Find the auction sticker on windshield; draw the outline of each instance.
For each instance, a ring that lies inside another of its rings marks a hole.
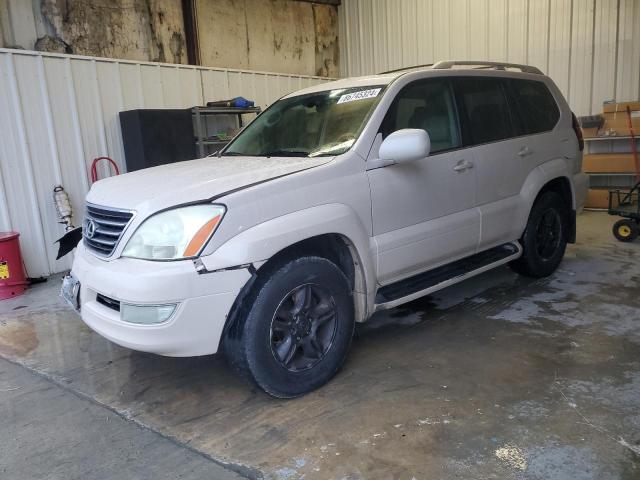
[[[347,94],[341,96],[337,103],[338,104],[345,103],[353,101],[360,100],[377,97],[381,90],[381,88],[372,89],[364,90]]]

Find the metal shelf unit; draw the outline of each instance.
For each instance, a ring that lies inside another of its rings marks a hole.
[[[625,136],[607,135],[609,136],[592,137],[588,137],[584,138],[585,143],[586,142],[596,141],[613,140],[629,140],[633,137],[629,136]],[[638,141],[638,137],[634,137],[637,139]]]
[[[630,144],[631,139],[635,138],[636,144],[640,149],[640,138],[627,135],[619,135],[621,136],[609,135],[611,136],[590,137],[584,138],[587,148],[584,153],[592,156],[605,155],[632,155]],[[627,172],[586,172],[590,180],[590,188],[629,188],[635,184],[637,174],[633,171]]]
[[[239,108],[229,107],[208,107],[196,106],[191,109],[194,122],[194,131],[196,135],[196,145],[199,158],[209,155],[211,147],[219,147],[214,150],[219,150],[229,143],[232,137],[223,139],[209,136],[207,130],[207,117],[219,115],[230,115],[237,116],[237,128],[242,129],[244,125],[242,115],[251,114],[259,114],[261,111],[260,107]]]

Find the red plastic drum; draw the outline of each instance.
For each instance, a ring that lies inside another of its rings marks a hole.
[[[11,298],[22,294],[25,290],[28,284],[23,266],[20,250],[19,241],[19,233],[15,232],[0,232],[0,300]]]

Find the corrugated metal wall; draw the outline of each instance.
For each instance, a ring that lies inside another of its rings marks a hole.
[[[15,50],[0,49],[0,231],[14,230],[21,233],[21,244],[28,275],[34,277],[62,271],[70,267],[70,259],[55,260],[57,249],[53,242],[64,233],[63,226],[59,225],[52,199],[52,188],[61,183],[70,194],[77,217],[81,217],[84,198],[89,186],[89,167],[93,158],[104,155],[112,157],[124,171],[124,156],[118,117],[119,111],[141,108],[182,108],[203,104],[207,101],[242,96],[253,99],[263,108],[285,93],[325,81],[326,78],[136,62]]]
[[[551,76],[564,93],[575,112],[580,115],[601,112],[602,101],[614,99],[619,101],[640,99],[640,0],[343,0],[339,12],[340,21],[341,71],[344,76],[364,75],[411,65],[427,64],[442,60],[488,60],[532,64]]]

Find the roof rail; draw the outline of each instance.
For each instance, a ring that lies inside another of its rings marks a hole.
[[[542,75],[544,73],[536,67],[527,65],[500,62],[480,61],[455,61],[441,61],[436,63],[431,67],[434,69],[449,69],[455,66],[475,66],[479,68],[491,68],[499,70],[505,70],[509,68],[519,69],[522,73],[538,74]]]
[[[422,68],[431,67],[435,64],[423,64],[419,65],[416,65],[399,68],[397,69],[380,72],[377,74],[380,75],[394,73],[417,68]]]

